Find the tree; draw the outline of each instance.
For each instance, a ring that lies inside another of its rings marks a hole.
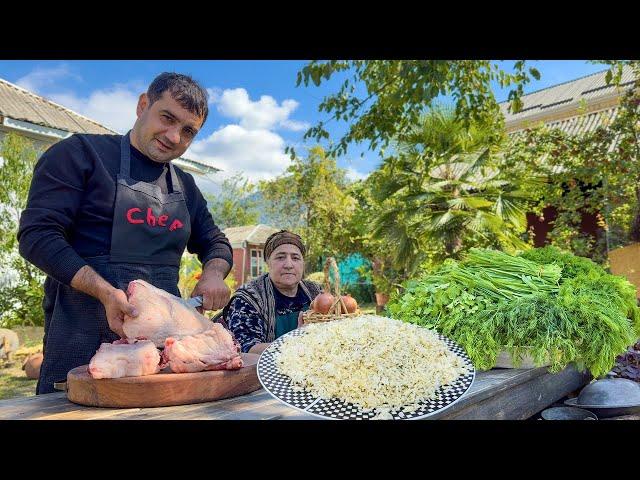
[[[493,124],[472,124],[467,128],[456,117],[453,111],[445,108],[435,108],[397,142],[396,154],[385,159],[382,168],[371,178],[375,183],[375,195],[381,204],[380,213],[372,222],[373,234],[393,239],[397,247],[393,258],[396,266],[402,266],[410,275],[429,255],[441,258],[455,256],[472,246],[489,246],[506,249],[527,248],[526,244],[520,237],[526,230],[525,210],[528,200],[509,173],[502,169],[500,150],[505,136],[495,134]]]
[[[374,172],[367,179],[355,182],[349,186],[347,194],[354,199],[356,207],[345,227],[344,235],[350,241],[346,248],[351,252],[358,252],[371,263],[371,270],[360,272],[366,277],[370,276],[376,292],[385,295],[392,293],[407,277],[406,271],[401,265],[398,269],[394,260],[394,253],[402,240],[398,241],[393,237],[374,235],[372,229],[372,220],[376,218],[381,214],[382,208],[381,199],[372,192],[377,188],[376,182],[379,172]],[[399,222],[403,219],[395,219]]]
[[[452,95],[455,101],[456,118],[468,126],[472,121],[479,124],[501,122],[498,105],[492,91],[492,82],[498,82],[501,87],[513,86],[509,94],[510,110],[516,112],[522,108],[523,87],[532,77],[539,79],[541,74],[534,68],[526,68],[525,61],[515,61],[512,73],[507,73],[496,64],[485,60],[448,61],[444,60],[361,60],[355,61],[312,61],[297,74],[297,85],[313,82],[316,86],[336,75],[344,74],[346,78],[338,92],[325,97],[318,109],[333,115],[330,120],[321,121],[306,132],[304,137],[316,140],[330,139],[324,125],[333,119],[351,122],[348,130],[327,153],[331,155],[345,154],[350,143],[368,141],[370,150],[375,150],[379,146],[385,149],[393,140],[402,139],[440,95]],[[287,150],[294,157],[296,152],[289,146]]]
[[[21,212],[26,206],[32,175],[38,156],[38,152],[30,141],[10,132],[4,138],[0,147],[0,155],[3,161],[0,171],[0,235],[0,326],[9,327],[20,325],[44,325],[44,320],[42,307],[44,275],[39,269],[22,258],[18,252],[17,232]]]
[[[307,244],[307,263],[312,270],[320,269],[323,256],[340,254],[346,250],[349,240],[345,234],[345,228],[355,207],[355,201],[346,193],[347,183],[344,170],[337,167],[335,160],[327,155],[321,147],[311,147],[306,158],[297,157],[282,175],[271,181],[262,181],[259,187],[269,213],[272,217],[281,219],[279,226],[299,233]]]
[[[539,199],[533,211],[540,215],[546,206],[551,205],[557,207],[557,214],[548,237],[552,244],[580,255],[590,257],[595,261],[606,262],[608,250],[623,245],[629,241],[640,241],[640,96],[640,62],[606,62],[612,64],[612,72],[617,72],[621,64],[628,64],[634,68],[636,80],[634,86],[622,97],[617,115],[610,124],[603,124],[593,131],[571,135],[560,130],[541,126],[529,129],[516,136],[509,147],[507,156],[508,167],[514,170],[516,176],[525,176],[534,171],[545,177],[547,182],[532,186],[531,195]],[[595,216],[604,234],[596,238],[580,231],[584,213]],[[617,74],[611,74],[608,78],[613,82],[620,80]]]
[[[640,61],[618,61],[604,63],[613,63],[609,80],[619,86],[621,81],[622,69],[624,65],[631,67],[635,78],[633,88],[627,91],[621,103],[621,111],[612,124],[610,130],[610,145],[615,141],[616,148],[611,153],[613,158],[606,165],[606,170],[607,177],[604,183],[606,188],[610,190],[609,195],[614,200],[610,215],[611,219],[615,221],[617,216],[626,217],[621,209],[615,205],[624,203],[614,197],[621,193],[629,199],[632,206],[622,230],[627,230],[629,239],[640,243],[640,109]]]
[[[206,197],[210,211],[216,224],[220,229],[248,225],[257,224],[259,220],[260,214],[258,210],[258,203],[254,196],[256,190],[256,186],[243,177],[242,174],[239,173],[222,181],[220,194],[216,195],[207,194]]]

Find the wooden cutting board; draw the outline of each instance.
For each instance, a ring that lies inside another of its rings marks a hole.
[[[209,371],[194,373],[172,373],[167,369],[153,375],[112,379],[93,379],[89,374],[86,365],[75,368],[68,373],[66,387],[68,399],[72,402],[86,406],[120,408],[171,406],[206,402],[243,395],[257,390],[261,388],[256,369],[259,354],[242,354],[244,366],[238,370]]]

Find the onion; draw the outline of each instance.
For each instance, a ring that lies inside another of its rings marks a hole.
[[[357,311],[358,305],[355,299],[349,295],[344,295],[341,297],[347,310],[347,313],[353,313]]]
[[[315,298],[311,305],[311,307],[313,310],[322,314],[327,314],[336,299],[331,294],[327,293],[321,293]]]

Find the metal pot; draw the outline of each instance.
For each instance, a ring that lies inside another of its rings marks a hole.
[[[571,407],[552,407],[541,412],[541,415],[544,420],[598,420],[598,417],[593,412],[581,408]]]
[[[604,379],[598,380],[586,386],[580,393],[578,397],[565,401],[565,405],[577,407],[585,408],[595,413],[598,417],[602,418],[626,415],[640,412],[640,384],[627,379],[614,378],[612,379]]]

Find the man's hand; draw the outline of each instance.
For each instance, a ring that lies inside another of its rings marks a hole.
[[[107,319],[110,329],[124,339],[125,335],[123,329],[124,316],[137,317],[138,313],[136,309],[128,301],[126,293],[119,289],[114,288],[101,300],[105,308]]]
[[[201,313],[205,310],[217,310],[223,308],[228,303],[230,296],[230,288],[224,283],[224,279],[228,273],[230,267],[228,263],[221,259],[213,259],[206,264],[201,277],[191,294],[191,298],[202,294],[203,300],[203,305],[197,309]]]
[[[97,299],[104,305],[109,326],[112,331],[124,338],[124,334],[122,326],[125,314],[134,317],[138,316],[136,309],[129,303],[125,292],[115,288],[87,264],[77,271],[71,281],[71,286],[80,291],[92,296]]]
[[[203,305],[197,309],[202,313],[203,310],[217,310],[223,308],[229,300],[230,296],[230,288],[224,283],[224,279],[215,277],[206,277],[202,276],[192,292],[191,297],[202,295],[203,297]]]

